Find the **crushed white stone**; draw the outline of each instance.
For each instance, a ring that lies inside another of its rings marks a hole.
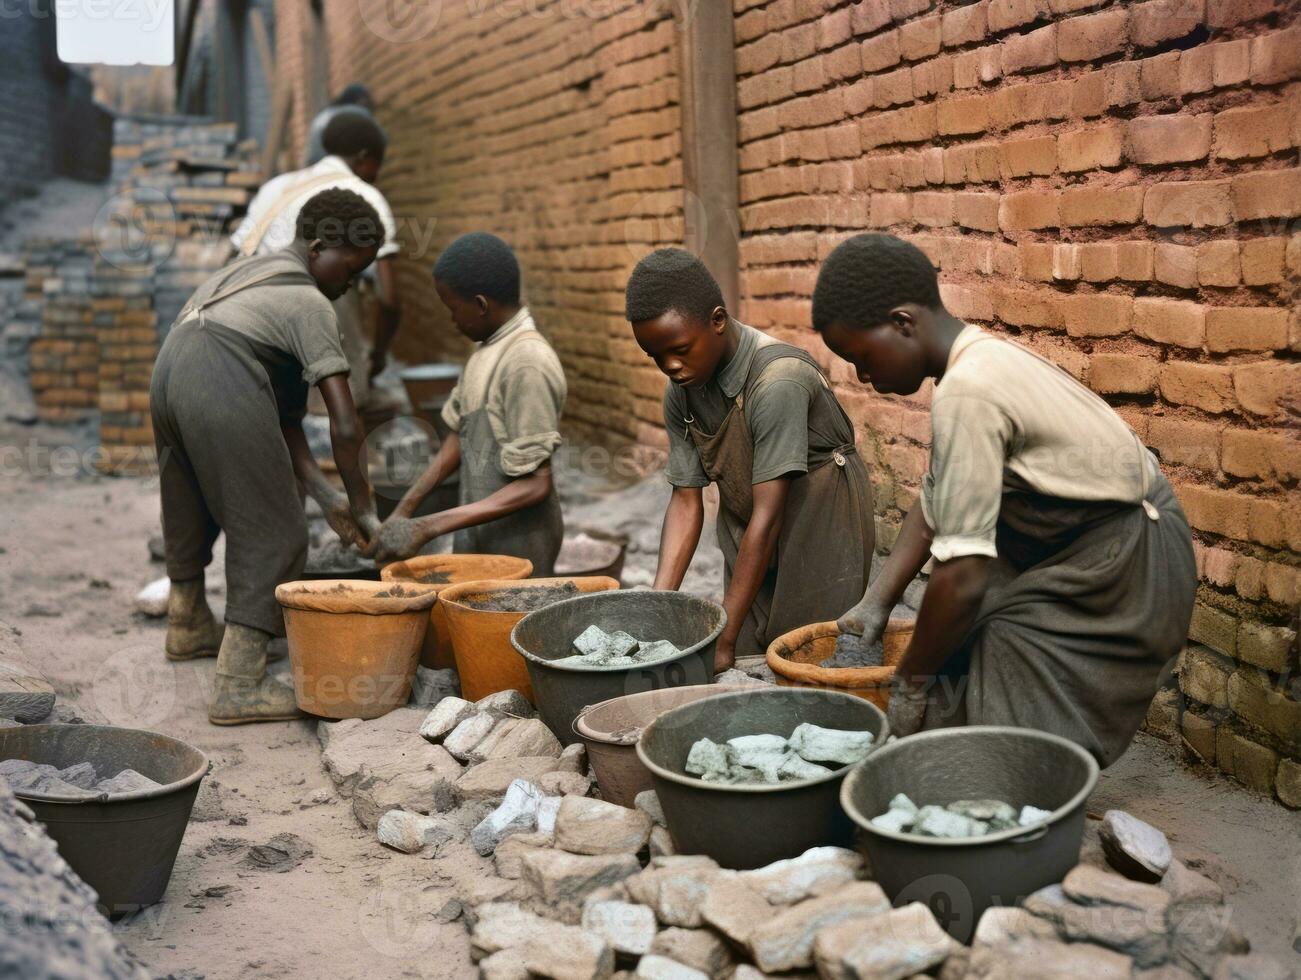
[[[1025,804],[1018,813],[1015,807],[1003,801],[986,799],[956,801],[945,806],[929,805],[919,807],[906,794],[897,794],[890,802],[888,810],[871,820],[873,826],[890,832],[915,834],[921,836],[950,839],[978,837],[1016,827],[1031,827],[1052,817],[1052,811]]]
[[[823,728],[809,723],[802,723],[789,737],[773,734],[757,734],[733,737],[724,744],[701,738],[690,748],[685,768],[688,774],[700,777],[703,781],[730,784],[773,784],[807,780],[830,774],[841,766],[858,762],[870,752],[874,741],[874,733]]]

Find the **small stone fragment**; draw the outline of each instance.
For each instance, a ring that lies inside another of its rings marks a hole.
[[[498,877],[509,880],[519,880],[522,874],[522,861],[524,854],[542,848],[550,848],[552,840],[549,834],[531,833],[519,833],[509,836],[498,845],[493,853],[494,867]]]
[[[866,976],[880,980],[901,980],[943,963],[957,943],[947,935],[927,906],[918,901],[863,920],[853,920],[821,930],[816,939],[815,954],[819,975],[824,980],[857,980]]]
[[[988,831],[988,824],[949,811],[940,806],[924,806],[919,810],[911,832],[925,836],[950,839],[955,839],[982,836]]]
[[[1009,804],[998,800],[961,800],[946,805],[946,810],[980,821],[995,825],[995,829],[1004,829],[1018,824],[1018,811]],[[1035,808],[1027,807],[1023,809],[1031,810]]]
[[[673,658],[681,655],[682,650],[670,641],[664,640],[656,640],[641,644],[634,658],[638,663],[649,664]]]
[[[82,762],[59,770],[56,775],[64,782],[81,790],[92,790],[100,780],[93,764]]]
[[[1046,940],[1027,939],[1007,945],[973,948],[965,980],[1131,980],[1134,964],[1129,957],[1090,943],[1065,943]]]
[[[1104,815],[1099,832],[1105,856],[1112,867],[1127,877],[1143,882],[1154,883],[1160,880],[1170,866],[1173,856],[1166,835],[1149,824],[1122,810],[1109,810]]]
[[[1018,825],[1024,827],[1032,826],[1048,819],[1052,816],[1052,811],[1035,807],[1030,805],[1024,805],[1018,816],[1017,821]]]
[[[99,782],[95,788],[98,792],[107,793],[113,795],[160,789],[162,785],[132,769],[123,770],[115,776]]]
[[[900,793],[891,799],[889,806],[889,810],[901,810],[914,815],[918,812],[919,808],[906,794]]]
[[[546,795],[560,797],[571,796],[586,796],[591,788],[591,782],[589,776],[567,771],[556,771],[540,777],[537,781],[537,785]]]
[[[568,796],[561,802],[556,820],[556,847],[577,854],[634,854],[647,844],[652,825],[650,819],[642,812],[600,800],[577,796]]]
[[[165,576],[151,582],[140,590],[135,597],[134,603],[136,610],[146,616],[153,618],[159,618],[166,615],[170,591],[170,579]]]
[[[420,736],[433,743],[440,743],[464,721],[475,713],[475,708],[472,703],[459,697],[445,697],[427,715],[419,730]]]
[[[621,631],[611,634],[592,624],[574,640],[573,645],[583,657],[600,660],[604,660],[614,657],[626,657],[638,648],[638,641],[626,632]]]
[[[614,971],[614,951],[604,940],[590,932],[571,926],[557,926],[553,924],[551,932],[527,942],[523,948],[525,965],[529,975],[554,980],[606,980]]]
[[[563,770],[564,761],[545,757],[522,757],[515,759],[494,759],[466,769],[455,783],[458,794],[465,800],[489,800],[503,797],[511,782],[518,778],[522,778],[534,783],[546,773]]]
[[[628,854],[587,856],[571,854],[562,850],[540,849],[522,856],[521,877],[540,906],[567,922],[576,923],[580,919],[584,898],[594,890],[612,885],[636,874],[640,867],[635,857]]]
[[[492,954],[479,962],[480,980],[528,980],[529,976],[524,952],[522,948],[509,948]]]
[[[1116,874],[1110,873],[1094,866],[1081,864],[1072,869],[1066,876],[1062,883],[1063,892],[1078,903],[1093,905],[1103,904],[1164,913],[1170,902],[1169,894],[1157,886],[1136,882]]]
[[[802,758],[810,762],[834,763],[845,765],[857,763],[869,753],[875,737],[871,731],[850,731],[825,728],[808,723],[802,723],[794,730],[789,740],[790,747]]]
[[[527,780],[517,779],[511,783],[501,804],[481,821],[470,833],[470,840],[476,851],[483,856],[491,855],[506,838],[516,833],[525,833],[537,829],[538,811],[543,795],[539,789]]]
[[[536,716],[536,712],[532,704],[517,690],[505,690],[489,695],[475,702],[475,707],[478,711],[491,713],[499,718],[531,718]]]
[[[686,929],[678,927],[671,927],[654,936],[650,952],[701,972],[710,977],[723,975],[733,962],[731,951],[720,937],[708,929]]]
[[[656,936],[657,924],[653,910],[644,905],[619,901],[588,902],[582,913],[582,927],[605,940],[618,953],[640,956],[650,951],[652,943]]]
[[[871,819],[870,823],[879,829],[897,833],[908,832],[915,820],[917,815],[904,810],[893,809],[885,813]]]
[[[749,886],[739,875],[718,877],[708,888],[700,908],[701,920],[741,947],[746,947],[753,931],[773,917],[778,911],[762,894]]]
[[[437,849],[451,840],[453,835],[444,822],[437,818],[400,810],[390,810],[380,818],[377,827],[377,836],[380,843],[405,853],[417,853],[431,846]]]
[[[1223,904],[1225,900],[1223,889],[1209,878],[1190,869],[1177,859],[1173,858],[1159,886],[1170,895],[1172,909],[1198,905],[1216,905]]]
[[[653,861],[657,857],[675,856],[677,852],[676,846],[673,841],[671,834],[665,826],[654,825],[651,831],[648,843],[649,853]]]
[[[876,882],[854,882],[841,888],[783,910],[779,914],[758,926],[750,935],[749,943],[756,965],[765,972],[771,973],[813,966],[813,948],[816,937],[822,930],[852,919],[867,919],[890,910],[890,902]]]
[[[655,825],[666,826],[666,820],[662,806],[657,794],[654,790],[646,790],[636,794],[634,801],[635,808],[644,813]]]
[[[633,975],[640,980],[709,980],[708,974],[676,962],[666,957],[658,955],[643,956],[638,963],[637,968]]]
[[[777,782],[790,782],[820,778],[831,774],[833,770],[821,765],[807,761],[798,755],[792,753],[783,762],[777,771]]]
[[[476,711],[457,725],[443,740],[443,747],[458,761],[464,763],[470,760],[476,747],[484,740],[501,721],[498,716],[486,711]]]
[[[708,739],[700,739],[690,748],[685,768],[687,773],[705,778],[724,778],[732,765],[727,746],[718,744]]]
[[[561,744],[545,723],[535,718],[523,719],[508,719],[502,722],[472,750],[471,757],[480,761],[502,758],[512,758],[522,756],[548,756],[558,758],[562,750]]]
[[[789,905],[826,892],[855,880],[863,870],[863,858],[856,852],[842,848],[827,846],[813,848],[798,857],[779,861],[762,868],[740,872],[739,878],[773,905]]]
[[[1052,923],[1016,906],[995,906],[988,909],[982,914],[972,938],[973,947],[984,945],[1002,945],[1027,938],[1057,939],[1057,932]]]
[[[701,856],[660,857],[661,866],[649,869],[628,879],[625,884],[633,900],[653,907],[659,921],[666,926],[698,927],[702,925],[701,910],[702,903],[712,884],[725,874],[712,859]]]

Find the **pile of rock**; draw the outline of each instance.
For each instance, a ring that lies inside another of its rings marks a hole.
[[[110,796],[161,788],[161,784],[130,768],[121,769],[110,777],[101,777],[92,763],[82,762],[61,769],[53,765],[18,759],[0,760],[0,774],[15,791],[45,795],[91,798],[104,794]]]

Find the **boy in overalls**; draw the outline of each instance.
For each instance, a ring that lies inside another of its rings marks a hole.
[[[382,561],[410,557],[431,539],[453,531],[456,553],[509,555],[531,560],[536,576],[550,576],[563,539],[563,523],[549,462],[560,442],[559,423],[567,390],[561,362],[520,301],[520,269],[513,251],[499,237],[481,232],[460,236],[440,256],[434,268],[435,289],[461,333],[478,343],[442,413],[451,432],[424,473],[417,479],[382,528],[371,550]],[[459,506],[437,514],[411,519],[422,500],[448,476],[459,471]]]
[[[639,345],[670,380],[662,400],[670,448],[666,476],[674,489],[664,518],[655,589],[679,589],[699,541],[704,515],[702,488],[716,482],[721,496],[716,535],[725,560],[724,601],[728,622],[717,642],[715,671],[727,670],[738,656],[761,655],[775,638],[798,627],[833,619],[861,595],[868,582],[874,539],[872,495],[866,467],[856,450],[853,427],[813,357],[734,320],[726,310],[719,286],[702,262],[686,250],[660,249],[638,262],[626,287],[626,314]]]
[[[349,368],[330,303],[345,293],[384,242],[383,226],[375,210],[356,193],[338,189],[319,192],[300,210],[297,241],[284,250],[243,259],[217,272],[194,293],[168,334],[153,368],[150,403],[158,460],[167,569],[171,583],[166,654],[172,661],[217,655],[217,674],[208,717],[215,725],[299,718],[293,691],[265,675],[268,641],[284,634],[283,616],[274,595],[276,585],[300,577],[309,542],[299,484],[319,503],[331,527],[346,541],[362,545],[379,527],[366,477],[360,465],[362,433],[347,381]],[[320,389],[328,410],[333,452],[347,495],[335,490],[313,459],[301,426],[310,385]],[[204,574],[217,534],[226,533],[226,626],[223,634],[204,598]]]
[[[933,377],[931,466],[885,566],[863,598],[841,618],[841,629],[869,637],[880,635],[892,606],[929,559],[933,565],[911,643],[897,672],[890,705],[891,731],[903,737],[921,728],[987,724],[1034,728],[1069,737],[1107,766],[1122,754],[1145,715],[1164,669],[1185,643],[1197,584],[1189,525],[1156,461],[1129,427],[1101,398],[1041,356],[962,322],[944,310],[935,271],[921,250],[893,236],[874,234],[853,237],[833,250],[821,269],[813,299],[814,326],[832,350],[855,367],[860,381],[883,393],[910,394]]]

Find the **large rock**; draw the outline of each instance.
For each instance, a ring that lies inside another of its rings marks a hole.
[[[323,746],[322,762],[341,796],[351,796],[364,766],[372,775],[401,770],[413,771],[430,766],[444,768],[445,751],[424,741],[418,733],[426,712],[417,708],[399,708],[377,719],[366,721],[355,719],[318,725],[318,736]]]
[[[548,772],[561,771],[562,760],[546,757],[522,757],[513,759],[494,759],[466,769],[455,784],[463,800],[489,800],[503,797],[511,782],[518,778],[526,780],[535,784]]]
[[[544,936],[555,926],[554,922],[525,910],[518,903],[502,902],[479,905],[475,910],[475,918],[471,934],[471,956],[476,961],[502,950],[520,948],[539,936]]]
[[[556,771],[545,775],[539,779],[537,785],[549,796],[565,797],[570,796],[585,796],[590,792],[591,786],[590,776],[570,771]]]
[[[1082,904],[1119,906],[1150,912],[1159,917],[1163,917],[1170,902],[1170,894],[1157,886],[1136,882],[1118,875],[1109,873],[1095,866],[1082,864],[1077,866],[1068,873],[1062,883],[1063,892],[1071,899]]]
[[[352,792],[353,812],[360,823],[369,829],[375,828],[381,816],[390,810],[404,810],[424,814],[446,811],[453,801],[452,786],[461,773],[460,767],[441,747],[428,744],[417,737],[414,741],[423,748],[407,750],[382,763],[362,765]]]
[[[752,933],[777,913],[777,909],[738,876],[718,877],[709,887],[700,908],[701,920],[741,947],[747,947]]]
[[[417,853],[431,847],[436,852],[456,836],[445,820],[401,810],[392,810],[385,813],[378,821],[377,836],[380,843],[405,853]]]
[[[524,959],[529,975],[547,980],[602,980],[612,975],[614,968],[614,950],[598,936],[577,928],[560,926],[554,934],[533,940],[524,947]]]
[[[647,844],[652,824],[644,813],[600,800],[577,796],[568,796],[562,800],[556,820],[556,846],[572,853],[586,855],[636,853]]]
[[[644,813],[656,826],[667,826],[667,821],[662,806],[657,794],[654,790],[645,790],[636,794],[634,801],[635,808]]]
[[[1002,945],[1028,938],[1054,940],[1058,938],[1057,930],[1052,921],[1034,915],[1022,908],[1014,906],[996,906],[988,909],[982,914],[972,938],[972,946],[993,945]]]
[[[709,975],[661,955],[649,955],[641,958],[633,975],[637,980],[709,980]]]
[[[478,711],[490,713],[501,719],[512,718],[535,718],[537,713],[533,706],[519,691],[511,690],[506,690],[486,696],[475,703],[475,707]]]
[[[0,717],[27,724],[39,722],[45,719],[55,707],[56,692],[41,672],[25,658],[19,645],[17,633],[6,624],[0,624]]]
[[[502,950],[487,957],[478,963],[480,980],[529,980],[530,975],[527,968],[525,955],[523,947]]]
[[[620,901],[590,901],[583,907],[581,922],[583,929],[602,937],[617,953],[640,956],[649,952],[656,937],[657,925],[654,913],[648,906]]]
[[[576,923],[580,920],[584,899],[594,890],[620,882],[637,873],[640,866],[633,855],[580,856],[554,849],[540,850],[522,855],[521,879],[530,890],[535,906],[566,922]]]
[[[1130,881],[1092,866],[1080,865],[1067,876],[1076,895],[1089,897],[1090,905],[1077,903],[1065,892],[1065,885],[1048,886],[1029,896],[1023,904],[1026,910],[1054,924],[1060,937],[1075,943],[1090,943],[1113,949],[1143,966],[1154,966],[1166,961],[1171,951],[1164,918],[1169,896],[1156,887]],[[1119,901],[1113,902],[1101,901],[1103,894]],[[1155,903],[1147,907],[1138,907],[1144,902]],[[1130,894],[1125,887],[1140,890]],[[1149,893],[1159,893],[1159,899]]]
[[[711,977],[724,975],[733,965],[733,956],[728,946],[717,934],[707,929],[688,929],[671,927],[657,934],[650,946],[650,952],[699,971]]]
[[[465,720],[477,712],[473,703],[458,697],[446,697],[436,704],[422,722],[419,733],[425,739],[434,743],[440,743]]]
[[[511,880],[519,880],[522,873],[522,859],[525,854],[540,848],[551,848],[553,835],[534,832],[511,835],[496,847],[493,857],[495,870],[499,878]]]
[[[840,887],[856,879],[863,871],[863,859],[856,852],[836,847],[817,847],[808,851],[796,858],[779,861],[762,868],[741,872],[740,878],[773,905],[789,905]]]
[[[489,736],[496,727],[504,721],[498,716],[490,712],[476,710],[457,725],[443,740],[443,746],[454,758],[461,762],[482,761],[474,755],[476,747]]]
[[[1170,895],[1170,913],[1182,908],[1193,906],[1223,904],[1225,900],[1223,889],[1216,883],[1207,877],[1190,869],[1179,860],[1173,859],[1160,883],[1160,887]]]
[[[1098,830],[1105,855],[1112,867],[1127,877],[1141,882],[1154,883],[1160,881],[1174,858],[1166,835],[1158,829],[1122,810],[1108,810]]]
[[[1027,939],[1007,945],[981,947],[973,950],[964,980],[1130,980],[1133,970],[1131,958],[1089,943],[1068,944],[1046,940]]]
[[[471,936],[471,955],[474,960],[483,961],[505,951],[518,951],[519,957],[502,958],[490,967],[494,974],[506,976],[521,963],[528,974],[565,980],[601,980],[613,971],[613,950],[599,938],[578,928],[558,923],[526,911],[513,903],[489,903],[479,907]]]
[[[696,928],[702,925],[701,909],[706,895],[714,882],[731,873],[721,871],[716,863],[700,856],[660,859],[664,864],[644,871],[625,882],[632,899],[653,908],[659,921],[664,925]]]
[[[677,856],[677,849],[671,834],[665,826],[655,825],[651,831],[648,843],[648,851],[652,860],[662,857]]]
[[[560,742],[543,722],[535,718],[508,718],[495,727],[470,753],[471,761],[481,762],[491,759],[512,758],[522,756],[546,756],[558,758],[563,748]]]
[[[470,835],[470,841],[481,856],[490,856],[504,840],[515,833],[526,833],[537,829],[539,807],[544,797],[537,787],[525,780],[517,779],[510,784],[501,804],[474,827]]]
[[[854,882],[826,894],[789,907],[751,932],[749,943],[756,966],[768,973],[805,968],[813,965],[813,948],[818,931],[854,919],[867,919],[889,910],[891,906],[880,886],[873,882]]]
[[[947,935],[927,906],[917,901],[901,907],[864,920],[854,919],[822,930],[815,939],[815,955],[819,976],[824,980],[900,980],[942,964],[958,944]]]

